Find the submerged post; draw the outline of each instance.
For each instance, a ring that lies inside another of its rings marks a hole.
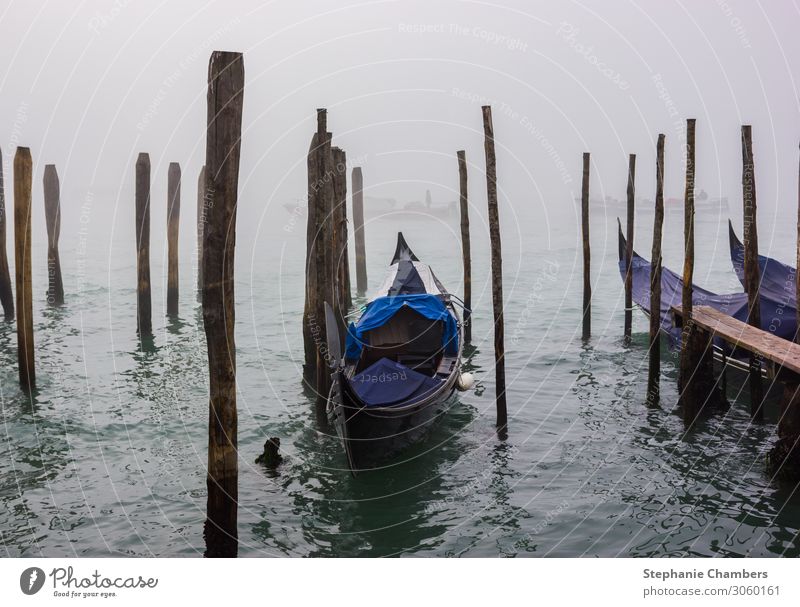
[[[6,240],[6,231],[7,217],[5,201],[4,176],[2,156],[2,151],[0,151],[0,305],[2,305],[6,322],[14,319],[14,300],[8,263]]]
[[[205,213],[205,190],[206,168],[204,164],[199,173],[197,189],[197,213],[196,224],[197,246],[197,285],[198,299],[202,300],[203,278],[203,235],[206,218]]]
[[[660,345],[661,319],[660,312],[661,292],[662,258],[661,254],[664,213],[663,185],[664,167],[664,144],[665,136],[659,133],[657,143],[655,211],[651,260],[650,301],[649,351],[647,402],[648,407],[657,407],[660,403]]]
[[[33,329],[32,318],[32,279],[31,244],[32,160],[29,147],[18,147],[14,158],[14,186],[15,262],[17,323],[18,357],[20,387],[28,393],[36,387],[35,374]]]
[[[212,199],[207,208],[207,220],[204,227],[203,283],[203,318],[208,350],[210,386],[207,491],[207,517],[204,527],[207,557],[235,557],[238,552],[238,487],[236,377],[234,321],[234,258],[244,79],[243,57],[241,53],[214,51],[209,62],[207,104],[206,173],[206,193]]]
[[[137,263],[137,328],[140,336],[148,336],[152,333],[151,310],[151,292],[149,254],[150,228],[150,161],[148,153],[139,153],[136,164],[135,190]]]
[[[496,163],[491,106],[482,106],[485,146],[488,214],[491,249],[492,291],[494,323],[494,336],[496,393],[497,427],[503,433],[507,428],[507,416],[506,393],[504,362],[504,325],[503,302],[501,241],[499,222],[496,173]]]
[[[168,173],[167,227],[168,241],[168,269],[167,292],[167,315],[178,315],[179,305],[179,276],[178,249],[180,206],[181,169],[178,163],[173,162],[169,164]]]
[[[757,213],[751,126],[743,125],[741,131],[743,168],[742,179],[743,193],[744,261],[745,289],[748,295],[748,323],[757,328],[761,327],[759,292],[760,275],[758,257]],[[759,356],[751,352],[749,363],[749,376],[751,407],[751,417],[759,421],[763,419],[763,389],[761,381],[761,368]]]
[[[457,152],[459,175],[460,205],[460,223],[462,247],[463,278],[464,286],[464,338],[465,344],[471,344],[471,250],[469,220],[468,187],[468,178],[465,151],[461,150]]]
[[[47,256],[48,282],[47,300],[49,305],[64,305],[64,293],[58,246],[61,216],[60,207],[60,185],[55,165],[49,164],[45,166],[43,181],[45,213],[48,238],[48,252]]]
[[[356,276],[356,287],[358,295],[364,295],[367,290],[367,280],[364,223],[363,190],[363,177],[361,167],[354,167],[352,171],[352,186],[353,192],[352,196],[355,248]]]
[[[636,157],[635,154],[629,154],[629,160],[627,190],[627,203],[626,236],[627,240],[626,253],[625,301],[624,334],[624,338],[626,343],[630,342],[632,330],[632,310],[633,306],[632,291],[632,264],[634,232],[635,168]]]
[[[590,153],[586,152],[583,156],[582,187],[581,200],[581,219],[583,254],[583,325],[582,338],[587,341],[591,335],[591,278],[590,269],[591,265],[590,244],[589,201],[590,157]]]

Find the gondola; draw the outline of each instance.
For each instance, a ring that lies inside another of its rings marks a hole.
[[[785,339],[793,340],[797,326],[795,308],[784,301],[780,301],[766,293],[760,291],[761,328]],[[679,348],[681,337],[681,330],[673,326],[671,306],[681,305],[683,282],[680,276],[666,267],[662,267],[660,317],[662,333],[668,337],[670,346],[674,349]],[[747,323],[748,311],[748,298],[746,293],[717,294],[692,284],[692,301],[694,305],[706,305]],[[651,307],[650,296],[650,261],[644,259],[634,251],[632,258],[632,293],[634,303],[649,316]],[[718,360],[725,359],[729,365],[745,368],[749,354],[736,351],[720,340],[714,339],[714,355]],[[620,224],[618,232],[619,250],[619,272],[624,284],[626,271],[625,257],[626,241]]]
[[[759,287],[759,292],[768,295],[773,299],[783,302],[794,309],[797,305],[796,286],[796,269],[775,259],[761,255],[758,255],[758,262],[760,274]],[[734,231],[731,221],[729,219],[729,235],[730,257],[735,272],[740,282],[744,287],[744,247]]]
[[[423,437],[436,419],[452,405],[454,390],[469,379],[460,377],[463,342],[463,328],[457,308],[458,300],[443,287],[429,266],[420,262],[399,232],[395,253],[383,284],[366,306],[357,322],[350,324],[346,331],[345,351],[342,357],[338,324],[331,308],[326,303],[326,328],[333,369],[331,390],[327,405],[328,416],[342,442],[352,474],[381,465]]]

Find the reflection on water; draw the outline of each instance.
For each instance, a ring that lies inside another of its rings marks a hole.
[[[464,369],[475,375],[476,388],[458,395],[426,439],[383,469],[351,477],[335,432],[315,418],[313,394],[303,389],[301,340],[303,233],[290,236],[279,269],[242,269],[237,286],[237,348],[240,468],[240,555],[389,556],[401,555],[526,556],[799,555],[800,499],[794,489],[771,484],[764,473],[764,456],[775,436],[776,403],[771,400],[765,425],[751,425],[741,375],[729,374],[728,395],[734,406],[687,431],[673,407],[677,401],[673,355],[663,350],[662,410],[646,409],[647,320],[635,313],[633,342],[627,347],[622,340],[622,291],[613,246],[593,252],[598,265],[593,304],[593,338],[584,344],[580,335],[580,250],[573,233],[553,231],[546,239],[503,243],[507,261],[506,323],[515,330],[506,347],[510,428],[505,441],[495,433],[493,346],[488,264],[474,262],[474,345],[465,350]],[[154,305],[154,336],[140,341],[135,330],[135,268],[120,262],[120,283],[105,284],[101,266],[79,296],[68,291],[64,308],[35,307],[38,390],[30,399],[17,388],[15,324],[0,322],[0,540],[5,556],[200,555],[203,549],[208,405],[207,360],[201,314],[189,271],[184,273],[180,315],[168,318]],[[432,263],[441,282],[460,292],[460,249],[418,223],[406,235],[416,253]],[[368,232],[369,272],[374,286],[393,250],[395,225],[375,225]],[[273,472],[253,462],[269,436],[279,436],[285,461]],[[593,232],[614,243],[614,219],[593,225]],[[681,246],[679,240],[665,243],[665,260],[674,259]],[[484,243],[473,242],[475,259],[489,259]],[[711,275],[730,273],[724,257]],[[544,263],[556,280],[540,280]],[[258,255],[277,258],[273,250]]]

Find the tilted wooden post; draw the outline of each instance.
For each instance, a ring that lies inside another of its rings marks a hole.
[[[494,335],[496,394],[497,428],[504,432],[507,428],[507,415],[504,352],[504,325],[501,242],[498,207],[495,148],[491,109],[491,106],[482,106],[485,146],[488,214],[491,249],[492,291],[494,323]]]
[[[29,147],[18,147],[14,159],[14,191],[15,259],[17,325],[19,379],[21,388],[28,393],[36,387],[35,377],[34,344],[32,310],[32,269],[31,256],[32,220],[31,216],[32,198],[32,160]]]
[[[203,279],[203,232],[206,219],[205,190],[206,169],[205,164],[199,172],[197,190],[197,223],[196,227],[197,243],[197,285],[198,299],[202,299]]]
[[[590,242],[589,203],[590,161],[590,153],[586,152],[583,156],[581,207],[581,219],[583,254],[583,326],[582,337],[585,341],[591,337],[591,265]]]
[[[235,557],[238,551],[238,488],[237,433],[234,274],[235,237],[244,81],[244,69],[242,53],[214,51],[211,55],[208,74],[206,158],[206,194],[210,199],[204,231],[203,271],[203,318],[208,350],[210,385],[207,491],[207,517],[204,528],[207,557]]]
[[[139,153],[136,164],[135,188],[137,264],[137,328],[140,336],[149,336],[152,332],[151,309],[151,289],[149,255],[150,231],[150,161],[148,153]]]
[[[179,310],[179,274],[178,251],[180,204],[181,169],[178,163],[173,162],[169,164],[168,174],[167,228],[168,240],[168,269],[167,292],[167,315],[177,315]]]
[[[464,338],[465,344],[471,344],[471,311],[472,307],[471,298],[471,251],[469,217],[468,188],[468,177],[465,150],[457,151],[459,175],[460,207],[460,223],[462,247],[463,280],[464,284]]]
[[[650,300],[649,353],[647,405],[651,407],[657,407],[660,403],[660,355],[661,313],[662,239],[662,232],[664,216],[663,182],[664,172],[664,142],[666,137],[659,133],[657,143],[655,209],[651,261]]]
[[[356,274],[356,287],[358,295],[365,295],[368,286],[367,279],[364,224],[363,189],[363,177],[361,167],[354,167],[352,171],[352,186],[353,192],[352,196],[355,250]]]
[[[758,261],[757,210],[751,125],[743,125],[741,132],[743,167],[742,180],[743,192],[744,258],[745,289],[748,295],[748,324],[761,329],[760,303],[759,296],[760,271]],[[752,418],[759,421],[763,419],[763,391],[759,355],[751,353],[749,364],[749,380]]]
[[[352,300],[349,270],[347,218],[346,152],[339,147],[332,147],[334,203],[332,214],[333,239],[334,247],[334,262],[336,278],[336,294],[340,310],[346,313],[352,306]],[[340,331],[340,337],[344,337],[343,331]],[[342,330],[345,325],[342,321]]]
[[[626,236],[627,240],[626,257],[625,298],[624,337],[627,344],[630,340],[632,331],[632,310],[633,306],[632,289],[632,264],[634,232],[635,170],[636,155],[630,153],[629,160],[627,190],[627,203]]]
[[[0,150],[0,305],[2,305],[5,319],[7,321],[13,320],[15,312],[14,307],[14,300],[8,263],[6,240],[6,233],[7,215],[5,202],[4,173],[3,168],[2,153]]]
[[[47,258],[48,276],[48,283],[47,300],[49,305],[64,305],[64,293],[58,246],[60,231],[61,214],[60,209],[60,185],[55,165],[49,164],[45,166],[43,181],[46,226],[48,235],[48,254]]]

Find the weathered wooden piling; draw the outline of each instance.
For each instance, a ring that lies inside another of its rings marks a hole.
[[[760,273],[758,259],[757,211],[755,178],[754,173],[754,162],[752,150],[752,134],[750,125],[743,125],[741,129],[742,154],[743,162],[742,184],[743,190],[744,260],[745,289],[748,295],[748,323],[752,326],[760,328],[760,304],[759,295]],[[763,391],[760,360],[757,354],[752,353],[749,362],[749,381],[752,418],[761,421],[763,417]]]
[[[8,263],[6,240],[6,231],[7,217],[5,201],[4,174],[3,167],[2,152],[0,149],[0,305],[2,305],[5,319],[7,321],[13,320],[15,311],[14,308],[14,300]]]
[[[351,180],[353,192],[352,197],[354,230],[356,273],[356,287],[358,295],[363,295],[366,293],[368,284],[367,279],[364,222],[363,189],[363,176],[361,167],[353,167]]]
[[[629,154],[629,160],[627,190],[626,237],[627,241],[626,252],[625,300],[624,337],[626,343],[630,342],[632,330],[632,314],[633,308],[632,287],[633,283],[632,278],[632,263],[633,251],[635,211],[634,207],[635,201],[635,166],[636,158],[635,154]]]
[[[686,150],[686,171],[684,205],[684,258],[681,308],[683,316],[679,378],[679,405],[683,411],[685,420],[690,421],[694,419],[700,405],[696,402],[695,391],[691,390],[694,384],[689,381],[695,372],[698,356],[695,350],[696,342],[693,338],[693,326],[691,320],[692,307],[694,256],[694,201],[695,119],[687,119]]]
[[[798,212],[797,233],[796,256],[796,268],[800,268],[800,159],[798,162]],[[796,311],[796,323],[797,329],[795,335],[795,341],[800,344],[800,305],[798,305]],[[795,293],[796,301],[800,303],[800,280],[796,275],[795,280]],[[0,191],[2,187],[0,180]],[[1,157],[0,159],[0,165],[2,162]],[[0,238],[2,238],[1,233]]]
[[[18,359],[20,387],[28,393],[36,387],[35,372],[33,324],[32,313],[32,265],[31,260],[32,216],[32,157],[28,147],[18,147],[14,159],[14,205],[16,302],[17,319]]]
[[[48,163],[45,167],[43,179],[45,214],[48,239],[48,252],[47,256],[48,282],[47,300],[49,305],[64,305],[64,293],[58,246],[60,231],[61,214],[60,209],[60,186],[56,166]]]
[[[197,190],[197,213],[196,224],[197,246],[197,287],[198,299],[202,299],[203,279],[203,234],[206,217],[205,216],[205,189],[206,169],[205,164],[199,172]]]
[[[471,298],[471,250],[469,216],[468,189],[468,177],[465,150],[457,151],[459,175],[460,207],[460,224],[462,248],[463,279],[464,285],[464,296],[463,300],[464,306],[464,338],[465,344],[471,344],[471,311],[472,307]]]
[[[497,191],[496,162],[491,106],[482,106],[483,126],[484,125],[488,214],[491,250],[492,290],[494,328],[497,427],[503,433],[507,428],[507,414],[504,351],[504,322],[502,272],[501,240],[499,222]]]
[[[149,336],[152,332],[151,309],[151,288],[149,254],[150,232],[150,173],[151,167],[148,153],[139,153],[136,163],[135,188],[137,264],[137,328],[140,336]]]
[[[236,378],[234,279],[234,259],[244,80],[243,58],[241,53],[214,51],[211,55],[208,74],[206,154],[206,195],[212,199],[207,206],[203,238],[203,319],[208,351],[210,385],[207,490],[207,517],[204,527],[207,557],[235,557],[238,551],[237,514],[238,492]]]
[[[307,384],[316,390],[317,413],[323,409],[330,386],[330,378],[325,356],[326,351],[325,301],[329,302],[333,308],[337,306],[334,291],[332,232],[331,214],[334,200],[332,167],[331,134],[327,132],[327,111],[321,107],[317,112],[317,130],[312,138],[307,159],[308,181],[308,209],[306,241],[306,282],[303,327],[305,358],[304,373]]]
[[[582,338],[587,341],[591,335],[591,265],[590,242],[589,203],[590,161],[590,153],[586,152],[583,155],[581,210],[582,243],[583,249],[583,315]]]
[[[181,172],[180,164],[173,162],[169,164],[168,173],[167,225],[168,245],[168,268],[167,291],[167,315],[178,315],[179,305],[179,275],[178,252],[180,206]]]
[[[660,354],[661,316],[660,312],[662,264],[662,236],[664,216],[663,181],[664,173],[664,142],[666,137],[659,133],[657,141],[655,209],[651,260],[649,348],[647,403],[648,407],[657,407],[660,403]]]
[[[334,206],[332,212],[333,244],[335,272],[336,276],[336,295],[340,310],[346,313],[352,306],[352,300],[349,267],[347,219],[347,186],[346,181],[347,175],[346,152],[338,147],[332,147]],[[339,336],[343,337],[345,333],[341,332]]]
[[[331,379],[328,365],[327,330],[326,325],[325,302],[331,302],[336,319],[341,319],[341,314],[335,289],[334,252],[333,242],[334,236],[334,228],[332,217],[335,195],[333,184],[333,156],[331,144],[332,136],[327,130],[327,110],[318,108],[317,115],[318,123],[316,157],[316,176],[314,204],[315,208],[314,214],[316,227],[312,255],[315,259],[315,296],[313,321],[317,332],[314,337],[315,343],[316,369],[315,375],[316,385],[316,406],[318,418],[322,418],[331,384]]]

